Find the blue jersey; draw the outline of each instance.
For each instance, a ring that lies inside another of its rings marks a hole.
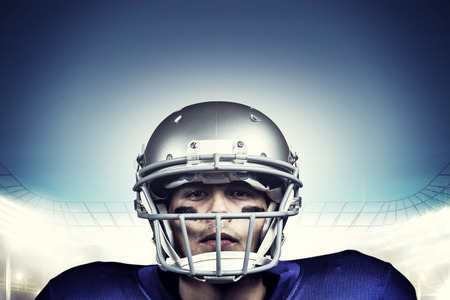
[[[358,252],[349,250],[343,252],[315,257],[290,261],[280,261],[277,266],[268,271],[262,273],[263,282],[267,288],[266,299],[371,299],[416,299],[415,289],[405,277],[390,264]],[[178,274],[163,271],[156,265],[145,266],[133,265],[111,262],[97,262],[70,269],[50,280],[36,299],[175,299],[179,299],[178,292]]]

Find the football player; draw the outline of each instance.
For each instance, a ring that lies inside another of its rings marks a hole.
[[[157,265],[143,266],[97,262],[73,268],[52,279],[39,295],[38,299],[286,299],[415,299],[415,290],[408,280],[390,264],[352,250],[311,258],[280,262],[281,248],[284,240],[283,229],[289,217],[298,214],[301,204],[299,191],[302,186],[297,165],[297,155],[289,146],[276,124],[260,111],[241,104],[228,102],[203,102],[186,107],[166,117],[152,134],[143,153],[137,157],[138,168],[133,189],[136,193],[135,208],[139,217],[148,219],[153,232],[153,241],[156,247]]]

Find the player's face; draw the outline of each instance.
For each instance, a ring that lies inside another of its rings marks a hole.
[[[251,212],[260,212],[267,211],[267,205],[265,197],[263,193],[254,189],[246,183],[242,182],[233,182],[229,184],[219,185],[208,185],[200,183],[187,184],[177,189],[174,193],[171,200],[169,208],[169,213],[228,213]],[[192,255],[208,252],[216,251],[215,220],[210,220],[200,219],[198,220],[186,220],[186,226]],[[221,247],[222,251],[244,251],[248,234],[249,219],[223,219],[221,222]],[[175,242],[175,248],[180,256],[185,257],[186,253],[179,220],[171,223],[174,232]],[[256,218],[255,222],[252,242],[251,245],[251,251],[256,252],[259,246],[261,233],[264,222],[264,218]]]

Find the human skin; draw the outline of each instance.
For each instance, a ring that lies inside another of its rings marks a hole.
[[[254,189],[245,182],[233,182],[229,184],[217,185],[208,185],[200,183],[187,184],[175,190],[172,195],[170,204],[168,209],[170,213],[224,213],[257,212],[267,211],[267,205],[265,194]],[[266,288],[259,273],[246,276],[235,283],[221,284],[210,284],[196,280],[188,276],[179,276],[179,290],[180,298],[184,300],[194,299],[198,300],[215,299],[219,300],[264,299]],[[186,228],[192,255],[215,251],[216,247],[215,233],[216,229],[215,220],[198,219],[198,220],[186,220]],[[248,234],[249,219],[222,219],[221,224],[221,250],[226,251],[244,251]],[[171,221],[172,230],[173,228],[175,249],[181,257],[187,257],[179,221]],[[255,219],[251,251],[256,252],[260,244],[260,238],[265,219]]]
[[[244,182],[232,182],[228,184],[217,185],[198,183],[186,184],[175,190],[172,195],[169,210],[170,213],[227,213],[256,212],[267,211],[267,203],[264,193],[256,190]],[[215,228],[215,220],[209,220],[201,219],[199,220],[186,220],[186,226],[192,255],[215,251],[216,249]],[[249,219],[223,219],[221,222],[221,247],[222,251],[245,251],[248,232]],[[175,249],[181,257],[186,257],[186,252],[182,235],[179,221],[172,221],[171,225],[174,233]],[[255,222],[252,242],[251,245],[251,251],[256,252],[259,246],[261,233],[264,223],[264,219],[257,218]]]

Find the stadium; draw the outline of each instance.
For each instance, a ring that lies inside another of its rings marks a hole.
[[[414,284],[419,299],[450,299],[449,155],[450,67],[450,1],[260,1],[109,1],[5,0],[0,7],[0,169],[0,300],[33,299],[52,277],[73,266],[93,261],[116,261],[135,264],[155,263],[151,231],[147,221],[137,218],[133,206],[134,162],[137,155],[163,117],[186,105],[208,100],[241,102],[265,113],[277,124],[299,157],[303,204],[298,216],[290,219],[286,227],[282,259],[302,258],[349,249],[354,249],[390,262]]]
[[[43,198],[26,188],[5,166],[0,166],[0,220],[1,258],[0,299],[33,299],[52,277],[72,266],[97,260],[144,264],[154,263],[153,247],[150,242],[151,232],[147,223],[137,218],[131,202],[97,202],[91,201],[67,202]],[[415,287],[418,299],[446,299],[450,290],[450,259],[447,252],[450,247],[450,229],[447,222],[450,217],[449,195],[450,179],[450,163],[426,185],[413,194],[397,200],[356,202],[310,201],[304,204],[297,218],[288,222],[286,230],[287,240],[283,249],[282,259],[299,258],[334,252],[346,249],[355,249],[388,261],[408,277]],[[301,244],[294,237],[300,233],[302,237]]]

